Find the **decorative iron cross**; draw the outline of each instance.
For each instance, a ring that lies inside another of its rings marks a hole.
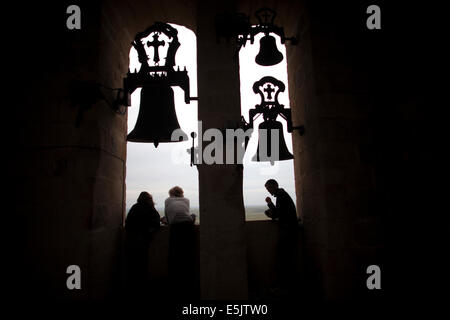
[[[154,62],[157,63],[160,61],[159,54],[159,50],[158,48],[165,45],[165,41],[159,41],[159,34],[157,33],[156,32],[153,36],[153,40],[152,42],[148,41],[147,44],[148,47],[152,46],[154,49]]]
[[[266,88],[265,87],[264,92],[268,93],[267,94],[267,98],[269,99],[272,99],[272,93],[276,91],[276,90],[272,88],[271,84],[268,84]]]
[[[249,114],[250,124],[251,128],[253,125],[253,120],[254,116],[260,113],[263,114],[264,120],[268,120],[275,121],[278,115],[282,114],[283,116],[287,109],[284,109],[284,105],[280,104],[278,100],[278,96],[280,93],[285,91],[285,86],[282,82],[275,78],[270,76],[267,76],[262,78],[258,81],[253,84],[253,90],[255,94],[259,94],[261,99],[261,103],[256,105],[255,104],[255,109],[250,109]]]

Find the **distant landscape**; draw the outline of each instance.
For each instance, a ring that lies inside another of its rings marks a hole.
[[[267,210],[267,206],[247,206],[245,207],[246,217],[247,222],[248,221],[263,220],[269,219],[264,213],[265,210]],[[199,223],[199,208],[197,207],[192,207],[190,211],[195,214],[197,215],[197,219],[196,223]],[[158,207],[156,208],[162,217],[164,214],[164,208]],[[127,214],[128,212],[130,208],[127,208]]]

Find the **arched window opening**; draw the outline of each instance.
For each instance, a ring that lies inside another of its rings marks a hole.
[[[270,195],[264,187],[265,182],[270,179],[275,179],[279,184],[292,198],[295,204],[296,202],[294,171],[294,167],[293,160],[275,161],[273,165],[268,162],[258,162],[252,161],[252,157],[256,154],[258,142],[258,126],[263,120],[261,116],[255,118],[253,125],[253,133],[244,156],[244,167],[243,190],[246,215],[246,220],[262,220],[269,219],[264,213],[268,208],[264,199]],[[256,63],[255,59],[260,49],[259,43],[264,34],[261,33],[255,36],[254,44],[247,43],[245,47],[242,47],[239,53],[241,97],[241,112],[247,122],[249,122],[249,110],[261,102],[260,96],[254,93],[252,89],[254,83],[267,76],[271,76],[283,82],[286,88],[284,92],[280,93],[278,101],[287,108],[290,108],[289,97],[286,51],[285,45],[281,43],[280,37],[274,33],[270,33],[271,36],[275,37],[278,50],[283,54],[283,60],[278,64],[271,66],[261,66]],[[292,153],[292,140],[291,133],[287,133],[287,123],[280,116],[276,119],[283,124],[283,134],[289,151]],[[275,198],[272,199],[275,204]]]
[[[169,196],[168,191],[175,186],[180,186],[184,191],[184,196],[190,200],[191,213],[198,215],[195,223],[199,224],[199,208],[198,175],[196,168],[190,166],[190,156],[189,151],[192,143],[190,136],[191,132],[198,133],[197,112],[197,102],[191,100],[189,104],[185,102],[185,93],[179,86],[173,86],[176,116],[181,129],[188,135],[189,140],[183,142],[159,143],[156,149],[153,143],[145,143],[127,142],[127,151],[126,194],[126,209],[127,213],[142,191],[146,191],[152,194],[156,209],[164,217],[164,201]],[[194,32],[185,27],[174,24],[168,24],[178,31],[178,39],[180,44],[175,57],[176,66],[188,70],[191,97],[197,97],[197,72],[196,37]],[[149,61],[149,65],[164,65],[170,39],[166,39],[166,35],[162,33],[154,38],[150,33],[147,47],[154,61]],[[141,89],[137,88],[131,96],[131,105],[128,109],[128,134],[132,131],[138,118],[141,94]],[[139,71],[141,67],[136,49],[132,47],[129,55],[130,61],[129,68],[131,72]],[[164,119],[152,119],[156,121]]]

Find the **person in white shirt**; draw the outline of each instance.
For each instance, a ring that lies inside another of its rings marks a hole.
[[[196,283],[195,277],[196,271],[196,236],[194,223],[195,221],[195,215],[190,213],[190,200],[184,197],[183,189],[177,185],[169,190],[169,197],[165,201],[165,223],[169,225],[170,229],[169,238],[169,252],[168,259],[169,285],[175,299],[188,299],[191,295],[190,290],[195,287]]]
[[[196,218],[195,214],[190,214],[190,203],[189,199],[185,198],[183,189],[179,186],[175,186],[169,190],[169,195],[170,197],[165,200],[165,221],[164,222],[170,225],[181,223],[194,223]]]

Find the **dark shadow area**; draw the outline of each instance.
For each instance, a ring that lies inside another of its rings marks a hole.
[[[199,272],[199,247],[197,243],[196,226],[192,223],[180,223],[170,225],[168,266],[169,274],[169,280],[170,294],[171,298],[182,301],[195,300],[200,299]]]
[[[176,224],[171,226],[163,226],[152,234],[148,242],[144,241],[127,253],[130,248],[126,241],[124,242],[123,261],[123,272],[122,281],[114,296],[120,300],[137,301],[148,301],[153,304],[182,301],[195,301],[200,299],[199,270],[199,226],[192,225]]]

